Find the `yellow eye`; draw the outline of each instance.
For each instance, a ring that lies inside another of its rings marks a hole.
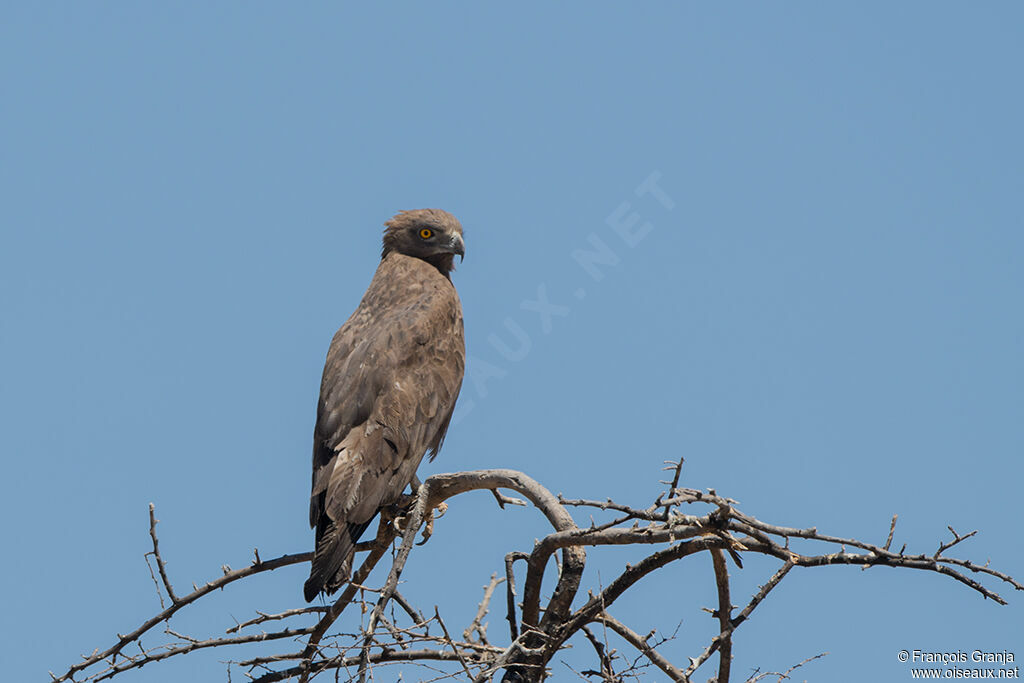
[[[419,231],[419,235],[422,239],[426,240],[432,237],[434,233],[430,228],[424,228]]]

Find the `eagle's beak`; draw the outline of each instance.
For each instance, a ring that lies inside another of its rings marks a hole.
[[[452,253],[460,256],[460,263],[464,258],[464,243],[462,237],[457,234],[453,234],[446,246],[447,250]]]

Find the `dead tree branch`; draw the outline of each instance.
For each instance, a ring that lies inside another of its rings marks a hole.
[[[252,564],[240,570],[224,569],[222,575],[181,597],[174,591],[158,541],[154,506],[149,508],[149,529],[156,572],[150,571],[161,602],[160,611],[106,649],[95,652],[52,680],[85,683],[106,680],[149,664],[201,650],[291,639],[300,641],[299,652],[261,653],[231,664],[259,683],[294,679],[303,683],[330,670],[338,680],[364,681],[374,666],[431,666],[440,677],[485,682],[504,670],[505,681],[543,681],[553,658],[571,642],[588,641],[598,661],[593,669],[582,671],[615,682],[653,665],[673,681],[690,681],[702,665],[718,652],[717,683],[730,681],[734,633],[794,567],[881,566],[928,571],[947,576],[1001,605],[1007,603],[991,583],[1024,589],[1017,580],[984,564],[944,555],[979,532],[961,534],[948,527],[953,539],[941,542],[933,554],[892,552],[897,517],[893,515],[883,546],[821,533],[815,527],[795,528],[769,524],[739,510],[737,502],[714,492],[680,487],[683,460],[667,464],[672,478],[650,504],[636,507],[608,499],[603,501],[557,497],[533,478],[513,470],[483,470],[431,476],[400,504],[382,512],[375,539],[356,546],[364,560],[336,600],[325,607],[298,607],[274,613],[256,610],[254,617],[226,628],[227,637],[198,638],[172,631],[169,621],[181,610],[212,593],[250,576],[311,560],[312,553],[298,553],[264,561],[256,551]],[[454,640],[436,605],[430,619],[396,589],[420,530],[429,537],[436,509],[454,497],[473,490],[490,490],[500,506],[530,504],[543,515],[552,529],[529,550],[511,550],[504,556],[504,576],[493,573],[461,641]],[[665,640],[644,636],[610,615],[608,610],[639,581],[675,562],[705,552],[710,556],[717,607],[710,611],[718,623],[708,645],[682,669],[656,650]],[[586,548],[629,544],[645,553],[587,599],[577,598],[587,557]],[[742,555],[761,555],[782,561],[742,610],[734,614],[726,553],[741,567]],[[495,590],[504,581],[509,635],[504,645],[490,644],[485,621]],[[354,600],[371,612],[365,626],[345,633],[330,632]],[[397,540],[398,546],[383,585],[366,581]],[[637,653],[632,668],[606,640],[613,632]],[[606,519],[580,528],[569,510],[584,508]],[[164,622],[166,642],[144,649],[140,639]],[[544,573],[559,556],[557,579],[548,597],[541,591]],[[527,563],[521,605],[517,605],[515,560]],[[292,624],[272,632],[242,633],[270,622]],[[372,609],[360,597],[377,593]],[[589,627],[596,623],[604,626],[604,638]],[[400,534],[393,520],[405,517]],[[384,611],[393,600],[402,610]],[[751,682],[770,674],[756,674]]]

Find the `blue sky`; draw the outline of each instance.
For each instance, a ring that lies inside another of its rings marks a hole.
[[[8,680],[41,680],[153,614],[158,604],[141,555],[148,549],[146,505],[155,501],[171,577],[181,589],[248,562],[256,545],[264,558],[312,547],[306,522],[311,434],[319,377],[330,336],[357,304],[377,264],[381,223],[399,209],[436,206],[456,213],[466,228],[467,256],[454,277],[464,305],[470,364],[457,423],[429,473],[492,467],[520,468],[559,493],[645,505],[657,494],[662,461],[685,455],[684,485],[715,488],[763,520],[883,543],[892,513],[900,513],[895,542],[929,554],[949,532],[981,529],[960,554],[1024,576],[1018,497],[1024,474],[1024,256],[1020,5],[914,3],[708,5],[695,3],[499,5],[288,6],[266,3],[7,3],[0,11],[0,303],[0,396],[5,474],[0,483],[6,605],[2,618]],[[908,680],[898,650],[1009,650],[1024,659],[1022,595],[1002,608],[944,577],[907,571],[830,568],[794,571],[736,636],[734,679],[830,652],[801,671],[809,681]],[[460,497],[408,566],[408,593],[461,629],[471,618],[482,586],[510,549],[528,549],[545,528],[534,511],[498,511],[489,495]],[[681,629],[664,653],[678,662],[702,650],[714,626],[697,608],[714,600],[709,561],[698,557],[649,578],[617,611],[639,631]],[[178,625],[193,635],[215,635],[253,611],[297,606],[306,569],[294,566],[231,590]],[[127,681],[226,680],[221,654],[148,667]],[[584,588],[607,584],[638,553],[592,551]],[[595,238],[616,255],[598,281],[572,256]],[[737,604],[769,576],[774,564],[754,560],[735,573]],[[635,213],[644,236],[628,245],[608,223]],[[547,321],[526,306],[541,291],[561,312]],[[635,191],[652,173],[665,196]],[[501,614],[491,614],[491,635],[504,633]],[[573,676],[556,662],[556,681]]]

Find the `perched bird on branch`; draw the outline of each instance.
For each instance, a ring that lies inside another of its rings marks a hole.
[[[464,332],[460,301],[450,278],[455,255],[465,255],[461,224],[454,216],[437,208],[401,212],[385,223],[382,260],[359,306],[333,337],[324,368],[314,432],[310,525],[316,529],[316,547],[310,575],[304,586],[305,600],[312,601],[319,593],[333,594],[350,576],[355,544],[381,508],[398,500],[428,450],[432,459],[441,448],[462,382],[465,362]]]

